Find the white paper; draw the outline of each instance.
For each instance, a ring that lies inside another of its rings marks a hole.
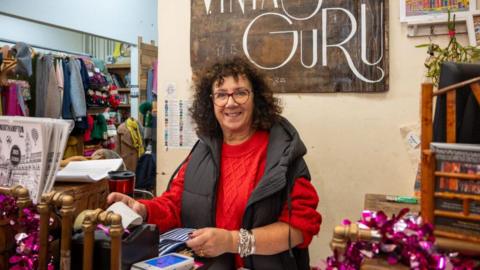
[[[55,149],[55,153],[53,161],[53,165],[48,176],[48,179],[44,188],[44,193],[50,192],[54,186],[56,174],[60,167],[60,162],[63,158],[69,135],[72,130],[74,126],[74,121],[56,120],[58,128],[55,129],[55,132],[59,134],[56,137],[59,139],[54,142],[58,142],[53,144],[58,146]]]
[[[189,109],[192,105],[192,101],[177,99],[166,99],[164,106],[164,114],[165,118],[164,123],[164,145],[166,150],[174,148],[184,148],[188,149],[192,147],[198,139],[195,130],[193,122],[189,114]]]
[[[73,182],[94,182],[108,177],[108,172],[118,170],[123,163],[123,159],[106,159],[102,160],[73,161],[69,162],[67,166],[63,169],[57,172],[56,181]]]
[[[111,211],[115,213],[120,215],[122,218],[122,225],[124,229],[131,225],[138,225],[142,224],[143,220],[142,217],[130,208],[124,203],[120,201],[113,204],[109,207],[108,206],[107,211]]]
[[[412,131],[407,134],[407,141],[411,148],[415,148],[414,149],[420,146],[420,142],[421,143],[419,135]]]

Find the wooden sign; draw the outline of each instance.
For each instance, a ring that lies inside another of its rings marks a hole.
[[[219,0],[191,0],[191,65],[194,72],[208,64],[223,58],[235,56],[245,56],[253,65],[266,72],[275,92],[383,92],[388,90],[389,63],[388,58],[388,0]]]

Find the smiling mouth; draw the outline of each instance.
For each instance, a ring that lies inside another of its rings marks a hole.
[[[228,117],[236,117],[240,115],[242,113],[240,112],[236,112],[234,113],[223,113]]]

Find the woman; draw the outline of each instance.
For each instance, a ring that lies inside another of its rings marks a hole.
[[[109,203],[121,200],[145,218],[147,222],[156,224],[162,232],[178,227],[196,228],[187,244],[199,257],[215,257],[215,264],[208,269],[233,269],[243,267],[251,269],[309,269],[308,245],[319,230],[322,216],[316,211],[318,197],[314,188],[311,184],[308,169],[303,159],[306,149],[297,132],[289,122],[280,116],[281,110],[279,103],[261,75],[242,59],[237,58],[214,65],[199,75],[195,85],[194,102],[190,112],[197,125],[197,132],[200,139],[169,185],[168,190],[158,197],[150,201],[138,201],[118,193],[111,193],[108,198]]]

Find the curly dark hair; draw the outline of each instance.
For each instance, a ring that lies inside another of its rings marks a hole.
[[[279,120],[282,109],[279,99],[273,96],[273,93],[266,80],[264,75],[258,71],[243,58],[236,57],[216,63],[194,75],[194,99],[193,104],[189,111],[197,126],[196,130],[199,135],[217,137],[222,137],[222,131],[214,113],[214,105],[211,96],[214,83],[222,84],[225,78],[232,76],[236,81],[241,75],[250,81],[254,95],[253,129],[268,130]]]

